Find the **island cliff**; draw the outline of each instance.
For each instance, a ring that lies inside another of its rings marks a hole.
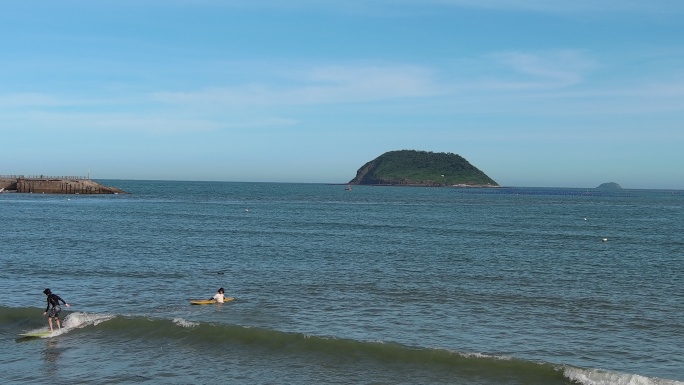
[[[387,185],[440,187],[445,186],[478,187],[499,187],[497,183],[480,170],[472,165],[465,159],[457,154],[449,153],[439,153],[411,150],[400,150],[387,152],[359,168],[356,177],[348,183],[355,185]]]
[[[24,193],[68,194],[117,194],[126,192],[118,188],[105,186],[98,183],[86,177],[78,177],[74,176],[66,177],[30,176],[16,175],[6,176],[0,175],[0,191]]]

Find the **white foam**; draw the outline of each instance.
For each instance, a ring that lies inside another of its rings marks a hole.
[[[54,329],[52,334],[42,337],[40,338],[49,338],[61,335],[66,333],[70,330],[64,326],[63,327],[58,329],[56,325],[52,324]]]
[[[110,320],[116,316],[109,314],[98,314],[75,312],[68,314],[62,322],[62,327],[67,329],[80,328],[91,325],[97,325],[101,323]]]
[[[635,374],[628,374],[595,369],[584,369],[569,367],[564,368],[564,375],[569,379],[575,382],[586,385],[684,385],[684,382],[672,380],[648,377]]]
[[[199,325],[199,323],[195,322],[188,321],[181,318],[174,318],[173,321],[176,325],[187,328],[190,328],[195,327]]]
[[[61,322],[61,328],[58,328],[57,324],[53,320],[53,331],[50,335],[39,337],[42,338],[49,338],[68,333],[71,329],[80,328],[90,325],[97,325],[115,317],[113,315],[101,314],[95,314],[79,313],[77,312],[68,314]],[[31,333],[48,332],[50,328],[44,327],[29,331],[26,333]]]
[[[431,349],[438,350],[442,350],[447,352],[451,354],[455,354],[465,358],[488,359],[492,359],[504,361],[509,361],[514,359],[514,357],[509,355],[499,355],[487,354],[479,352],[468,352],[445,349],[434,347]]]
[[[464,357],[469,358],[487,358],[505,361],[508,361],[513,359],[513,357],[508,355],[493,355],[475,352],[469,352],[467,353],[458,353],[460,354]]]

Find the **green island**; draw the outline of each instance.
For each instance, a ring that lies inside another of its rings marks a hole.
[[[451,153],[439,153],[411,150],[400,150],[386,152],[372,161],[368,162],[358,169],[356,177],[348,183],[352,185],[386,185],[440,187],[450,186],[457,187],[500,187],[497,183],[483,172],[459,155]]]

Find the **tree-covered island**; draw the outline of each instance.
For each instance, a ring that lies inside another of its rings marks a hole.
[[[359,168],[356,177],[348,183],[355,185],[387,185],[440,187],[447,186],[478,187],[499,187],[497,183],[461,156],[451,153],[436,153],[424,151],[408,150],[400,150],[387,152]]]

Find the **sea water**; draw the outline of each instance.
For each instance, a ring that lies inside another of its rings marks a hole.
[[[6,383],[319,384],[684,384],[684,191],[523,188],[420,188],[354,186],[349,192],[341,185],[101,180],[131,193],[118,195],[86,195],[0,194],[0,340],[0,370]],[[49,287],[72,306],[62,310],[63,329],[50,338],[20,338],[19,333],[46,329],[44,288]],[[225,304],[192,306],[189,300],[211,298],[220,286],[237,300]]]

